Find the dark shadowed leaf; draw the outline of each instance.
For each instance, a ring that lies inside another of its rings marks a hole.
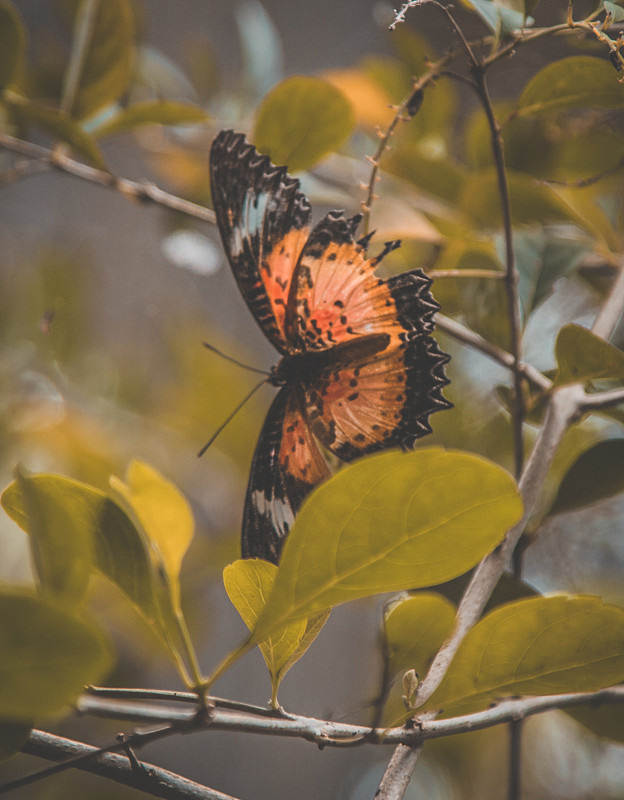
[[[0,92],[17,77],[23,63],[26,46],[26,35],[23,23],[13,4],[2,0],[0,4]]]
[[[555,346],[558,369],[555,385],[602,379],[624,379],[624,352],[597,336],[587,329],[575,324],[565,325],[560,331]]]
[[[599,598],[586,596],[574,597],[554,596],[525,599],[497,608],[481,620],[465,637],[444,679],[427,704],[428,708],[443,708],[445,713],[461,713],[483,707],[496,698],[512,695],[545,695],[569,692],[594,691],[624,680],[624,610],[616,606],[604,604]]]
[[[556,110],[571,108],[621,108],[624,103],[624,85],[618,83],[616,74],[609,60],[583,55],[561,59],[546,66],[532,78],[521,94],[515,114],[522,115],[537,113],[551,113]]]
[[[89,622],[64,611],[56,605],[26,594],[11,594],[6,591],[0,594],[0,699],[0,718],[28,723],[31,719],[60,711],[77,697],[86,684],[99,682],[112,665],[110,646],[100,631]]]
[[[565,475],[559,487],[558,493],[548,514],[552,515],[577,509],[616,495],[624,491],[624,439],[613,439],[600,442],[582,453]]]
[[[512,477],[495,464],[469,454],[432,448],[406,454],[392,451],[363,459],[345,468],[316,490],[304,504],[286,541],[273,591],[254,631],[254,639],[259,641],[291,621],[348,601],[378,593],[422,587],[448,580],[470,569],[502,539],[505,533],[521,516],[522,506]]]
[[[353,109],[343,93],[326,81],[318,78],[302,76],[295,76],[285,80],[267,94],[258,110],[254,134],[254,142],[259,151],[270,156],[276,165],[287,165],[290,171],[306,170],[328,153],[340,147],[352,132],[354,125]]]
[[[93,131],[94,135],[98,139],[132,130],[140,126],[154,123],[171,126],[194,124],[206,121],[208,117],[203,109],[186,103],[164,100],[138,102],[110,116]]]
[[[0,762],[7,759],[18,753],[28,738],[33,725],[26,722],[9,722],[0,720]]]
[[[452,603],[440,594],[422,591],[408,598],[399,600],[392,604],[385,615],[384,622],[390,674],[394,675],[409,669],[414,669],[420,679],[424,678],[435,655],[452,630],[455,619],[456,608]]]

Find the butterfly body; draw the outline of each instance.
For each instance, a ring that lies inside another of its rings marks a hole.
[[[366,255],[370,237],[354,239],[361,215],[346,218],[342,212],[330,212],[313,228],[310,223],[311,209],[296,180],[262,156],[239,134],[224,130],[214,140],[211,152],[211,181],[214,206],[225,251],[242,294],[262,330],[282,356],[267,381],[280,389],[268,412],[254,454],[243,514],[242,555],[276,561],[297,511],[311,489],[331,474],[317,443],[344,461],[389,447],[411,448],[419,437],[429,432],[428,414],[449,406],[440,391],[447,382],[443,368],[448,359],[431,336],[434,314],[439,307],[429,293],[430,280],[419,269],[385,280],[374,275],[378,262],[400,243],[390,241],[376,258]]]

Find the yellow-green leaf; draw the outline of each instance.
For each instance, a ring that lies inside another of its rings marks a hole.
[[[115,477],[111,477],[111,485],[125,501],[136,516],[144,531],[154,552],[157,563],[161,563],[165,570],[171,586],[178,585],[182,561],[192,539],[194,531],[194,522],[192,512],[186,499],[173,484],[165,479],[156,469],[141,461],[135,460],[128,467],[125,484]]]
[[[100,630],[85,620],[66,612],[56,605],[26,594],[14,594],[4,591],[0,597],[0,719],[29,722],[32,718],[57,713],[76,699],[86,684],[99,682],[112,665],[111,649],[108,642]]]
[[[582,453],[565,475],[559,487],[557,495],[548,513],[552,515],[577,509],[624,492],[624,439],[613,439],[600,442]]]
[[[584,55],[560,59],[546,66],[532,78],[521,94],[516,111],[517,115],[536,113],[551,113],[558,110],[572,108],[621,108],[624,103],[624,85],[618,82],[616,73],[608,60]]]
[[[67,546],[60,551],[59,558],[69,557],[65,552],[70,546],[72,530],[76,537],[89,536],[93,539],[95,549],[94,560],[96,568],[114,583],[143,614],[149,621],[153,621],[155,614],[155,605],[152,581],[151,566],[145,546],[138,531],[123,510],[102,492],[88,485],[62,476],[41,474],[29,478],[29,482],[43,495],[57,497],[57,503],[64,502],[68,517]],[[15,481],[2,493],[1,502],[7,514],[27,532],[29,527],[25,500],[18,485]]]
[[[85,57],[82,61],[77,89],[70,112],[80,119],[87,118],[97,111],[119,99],[130,83],[135,55],[135,29],[134,16],[130,0],[107,0],[98,2],[91,28],[85,32],[88,39]],[[87,24],[80,12],[85,5],[77,6],[75,38],[83,33],[81,26]]]
[[[205,122],[208,116],[204,110],[199,107],[186,103],[164,100],[138,102],[121,110],[108,118],[94,130],[94,136],[99,139],[116,134],[126,132],[140,126],[148,124],[158,124],[172,126],[184,125]]]
[[[570,324],[563,327],[558,334],[555,348],[558,367],[558,371],[555,381],[555,385],[559,385],[601,379],[624,379],[624,352],[597,336],[587,329],[577,324]]]
[[[341,603],[379,593],[423,587],[447,581],[473,567],[500,542],[507,530],[522,516],[522,504],[512,477],[498,466],[472,454],[430,448],[406,454],[392,451],[365,458],[343,469],[314,492],[304,504],[285,543],[273,591],[254,631],[254,640],[261,640],[295,619],[305,617]]]
[[[56,109],[33,102],[13,92],[7,90],[4,95],[4,101],[25,124],[31,124],[41,129],[60,142],[69,145],[93,165],[101,169],[106,169],[105,162],[94,138],[82,128],[78,122],[65,113]]]
[[[90,509],[83,504],[79,495],[72,490],[71,482],[63,483],[41,480],[41,476],[31,477],[19,467],[16,471],[17,484],[23,503],[34,566],[41,589],[48,596],[71,607],[81,602],[87,589],[94,558],[94,541],[93,520]]]
[[[26,46],[26,34],[22,20],[12,3],[0,0],[0,93],[16,78],[23,63]]]
[[[408,598],[399,600],[392,605],[385,615],[384,623],[389,663],[389,672],[393,675],[413,668],[421,679],[425,676],[436,653],[450,634],[454,625],[456,609],[451,602],[441,595],[434,592],[420,592]]]
[[[287,165],[290,171],[306,170],[328,153],[339,148],[352,132],[355,123],[353,109],[343,93],[326,81],[316,77],[296,76],[287,79],[279,84],[266,95],[258,110],[254,135],[254,143],[259,151],[270,156],[276,165]]]
[[[278,568],[272,563],[257,559],[246,559],[237,561],[224,568],[223,579],[228,596],[249,629],[253,629],[272,589]],[[285,627],[277,636],[258,643],[271,677],[273,706],[277,706],[277,690],[282,679],[288,670],[304,653],[319,633],[329,614],[316,615],[309,620],[303,619],[298,620]]]
[[[624,681],[624,609],[603,603],[599,598],[584,596],[576,597],[555,596],[530,598],[499,607],[483,618],[465,637],[444,679],[427,704],[428,708],[443,708],[445,713],[459,713],[486,706],[495,698],[518,694],[545,695],[572,692],[593,691]]]

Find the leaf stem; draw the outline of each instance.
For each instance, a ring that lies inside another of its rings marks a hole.
[[[83,66],[92,40],[100,0],[83,0],[76,13],[75,32],[68,66],[64,75],[60,107],[61,111],[70,114],[74,106],[82,75]]]

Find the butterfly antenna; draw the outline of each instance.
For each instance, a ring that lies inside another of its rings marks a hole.
[[[270,373],[266,371],[251,366],[239,361],[217,349],[215,346],[203,341],[203,345],[208,349],[230,362],[250,371],[269,377]]]
[[[229,423],[239,411],[255,393],[259,388],[269,381],[266,379],[257,384],[244,398],[220,425],[207,442],[198,453],[198,457],[202,456],[212,444],[221,432]]]

